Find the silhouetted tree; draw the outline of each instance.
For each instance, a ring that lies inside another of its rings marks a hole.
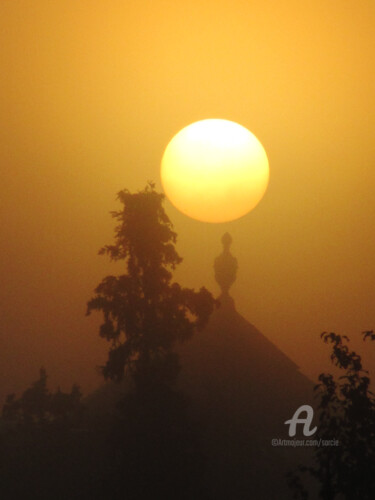
[[[88,315],[94,310],[103,311],[104,321],[100,329],[100,335],[111,343],[108,359],[102,374],[107,378],[121,380],[126,371],[133,377],[139,389],[172,382],[176,379],[179,367],[177,354],[172,351],[176,342],[189,339],[195,330],[203,327],[212,311],[215,302],[210,293],[203,287],[197,292],[182,287],[176,283],[172,283],[172,272],[182,260],[175,250],[176,234],[172,229],[172,225],[162,206],[164,195],[156,192],[153,184],[149,183],[144,190],[133,194],[126,189],[118,193],[118,198],[123,206],[122,210],[111,212],[118,223],[115,230],[115,244],[103,247],[99,253],[108,255],[114,260],[125,260],[126,273],[120,276],[106,276],[95,290],[96,296],[88,302]]]
[[[117,194],[123,209],[111,213],[117,222],[114,244],[105,246],[99,253],[109,255],[112,260],[124,262],[125,273],[119,276],[106,276],[95,290],[96,294],[88,303],[88,314],[95,310],[103,313],[104,321],[100,328],[100,335],[111,343],[108,358],[102,371],[105,378],[120,381],[125,376],[134,381],[134,389],[127,393],[118,407],[119,411],[117,419],[113,422],[111,438],[112,457],[108,471],[106,494],[113,498],[123,498],[125,492],[129,498],[193,498],[200,488],[200,475],[203,469],[203,460],[200,450],[198,428],[189,415],[188,402],[185,396],[172,387],[179,373],[179,360],[174,348],[176,343],[188,340],[194,333],[205,325],[216,303],[205,287],[196,292],[172,282],[172,272],[182,260],[175,248],[176,236],[171,223],[163,208],[164,195],[156,192],[153,184],[149,183],[144,190],[134,193],[124,190]]]
[[[45,369],[41,367],[39,379],[30,385],[32,386],[25,390],[20,398],[16,399],[15,394],[8,395],[2,411],[2,416],[5,421],[16,423],[38,424],[51,423],[62,420],[66,420],[69,417],[76,416],[82,410],[81,401],[82,394],[78,386],[74,384],[70,393],[64,393],[59,389],[54,393],[49,392],[47,385],[47,374]]]
[[[363,369],[360,356],[349,349],[347,344],[349,340],[346,336],[323,332],[321,336],[325,343],[332,343],[331,359],[334,365],[346,372],[337,378],[330,374],[321,373],[319,377],[319,383],[315,388],[319,401],[319,423],[317,432],[313,439],[332,440],[338,440],[339,446],[323,446],[315,448],[315,464],[311,466],[300,466],[299,473],[295,473],[290,476],[290,482],[296,498],[307,499],[308,493],[301,483],[301,472],[307,472],[317,479],[320,486],[320,498],[327,500],[339,499],[352,500],[363,500],[375,498],[375,401],[374,396],[370,389],[370,381],[367,371]],[[375,340],[375,334],[371,331],[363,332],[364,339]]]
[[[42,499],[53,498],[78,498],[78,491],[80,498],[96,498],[93,494],[94,489],[86,478],[93,472],[88,431],[82,429],[83,407],[79,386],[74,385],[71,392],[62,392],[59,387],[54,393],[47,388],[47,374],[45,369],[41,367],[39,379],[30,385],[18,399],[14,394],[8,396],[3,407],[0,423],[0,497],[5,498],[38,498]]]

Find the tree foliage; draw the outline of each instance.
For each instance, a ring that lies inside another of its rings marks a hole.
[[[110,343],[107,362],[102,368],[103,375],[108,379],[119,381],[125,376],[135,382],[134,390],[129,390],[118,404],[109,439],[110,465],[105,483],[113,498],[123,498],[124,492],[135,498],[150,498],[156,496],[163,498],[194,498],[202,483],[203,461],[201,450],[199,429],[189,414],[189,403],[187,397],[173,387],[179,373],[179,359],[175,348],[177,343],[187,340],[206,323],[215,303],[210,293],[203,287],[197,293],[172,281],[173,271],[182,260],[175,248],[177,236],[163,207],[164,195],[156,192],[153,184],[149,183],[144,190],[134,193],[124,190],[118,193],[118,199],[122,205],[122,209],[111,213],[116,222],[114,243],[103,248],[98,252],[123,263],[125,273],[118,276],[106,276],[95,290],[95,295],[88,303],[87,314],[99,310],[103,315],[103,322],[100,328],[100,335]]]
[[[17,399],[15,394],[8,395],[2,411],[2,416],[4,421],[22,424],[42,424],[60,421],[66,421],[73,416],[76,417],[82,408],[81,403],[82,394],[78,386],[74,384],[70,393],[64,393],[58,388],[56,392],[50,392],[47,387],[47,374],[45,369],[41,367],[39,379],[33,383],[29,388],[24,391],[21,397]]]
[[[98,486],[98,468],[95,461],[97,436],[87,428],[81,392],[76,384],[70,392],[64,392],[59,388],[55,391],[49,390],[47,383],[48,377],[45,369],[41,367],[39,378],[28,387],[19,398],[12,394],[6,399],[0,420],[0,491],[3,498],[15,499],[38,498],[42,499],[55,498],[105,498],[95,496]]]
[[[124,261],[126,272],[119,276],[106,276],[96,289],[95,295],[88,303],[87,314],[94,310],[103,312],[103,322],[100,328],[100,335],[111,343],[107,362],[102,369],[105,378],[120,380],[127,371],[134,379],[138,387],[169,383],[175,380],[179,369],[178,358],[173,348],[176,343],[189,339],[195,330],[203,327],[213,309],[214,301],[211,295],[204,287],[198,292],[182,287],[177,283],[172,283],[172,272],[182,260],[175,248],[176,236],[171,223],[163,208],[164,195],[156,192],[153,184],[149,183],[144,190],[132,194],[126,189],[118,193],[118,199],[122,205],[122,210],[111,212],[113,218],[117,221],[114,244],[105,246],[98,253],[107,254],[114,261]]]
[[[319,375],[319,383],[314,387],[318,398],[319,420],[318,430],[314,438],[325,440],[337,439],[339,446],[319,447],[315,449],[315,464],[311,466],[300,466],[300,472],[307,472],[317,479],[320,487],[320,498],[327,500],[339,499],[352,500],[363,500],[375,498],[375,402],[374,395],[370,389],[370,379],[367,371],[363,369],[361,357],[348,347],[349,337],[325,332],[321,335],[324,342],[332,345],[331,362],[345,373],[336,378],[331,374],[323,373]],[[308,494],[302,485],[300,474],[292,474],[291,479],[292,487],[295,492],[295,498],[308,498]],[[364,339],[375,340],[374,331],[367,331],[362,334]]]

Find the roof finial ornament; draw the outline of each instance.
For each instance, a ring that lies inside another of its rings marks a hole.
[[[221,240],[223,245],[223,252],[215,259],[214,266],[215,274],[215,278],[221,289],[223,296],[229,295],[229,289],[235,281],[238,267],[237,259],[230,253],[230,248],[232,241],[230,234],[226,232],[223,236]]]

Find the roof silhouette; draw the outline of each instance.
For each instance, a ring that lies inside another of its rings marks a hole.
[[[313,404],[313,383],[301,373],[297,365],[253,325],[236,311],[234,300],[228,292],[236,277],[237,261],[229,251],[231,239],[227,233],[223,238],[224,251],[215,261],[215,276],[223,292],[218,298],[220,305],[213,313],[205,329],[195,334],[193,338],[179,349],[181,364],[179,386],[189,395],[194,411],[194,417],[206,427],[206,454],[211,456],[212,480],[217,489],[217,499],[232,496],[255,494],[253,498],[290,498],[290,492],[287,488],[284,476],[288,469],[292,469],[301,459],[301,450],[273,448],[270,441],[274,438],[289,439],[288,427],[284,424],[302,404]],[[310,452],[302,450],[305,456]],[[231,478],[228,484],[226,478]]]

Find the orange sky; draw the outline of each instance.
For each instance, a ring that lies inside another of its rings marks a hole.
[[[220,237],[226,230],[232,234],[240,269],[232,292],[239,311],[282,349],[311,377],[329,367],[328,350],[318,338],[323,329],[356,336],[364,329],[375,328],[375,167],[375,74],[375,3],[371,0],[283,0],[133,1],[63,0],[2,0],[0,4],[0,118],[1,220],[0,271],[0,392],[20,391],[38,375],[39,366],[45,365],[54,384],[78,381],[87,391],[100,381],[93,368],[105,358],[108,346],[98,335],[99,318],[84,317],[86,303],[97,283],[108,273],[122,270],[96,254],[101,245],[112,242],[113,224],[108,212],[117,207],[115,197],[120,188],[142,189],[150,178],[161,189],[159,166],[165,146],[178,129],[203,118],[224,118],[243,124],[262,141],[270,162],[270,184],[264,199],[252,213],[233,223],[211,225],[188,219],[167,203],[166,208],[179,236],[178,248],[184,260],[175,277],[186,286],[199,287],[204,284],[217,294],[212,267],[214,257],[220,252]],[[375,363],[375,354],[367,358]]]

